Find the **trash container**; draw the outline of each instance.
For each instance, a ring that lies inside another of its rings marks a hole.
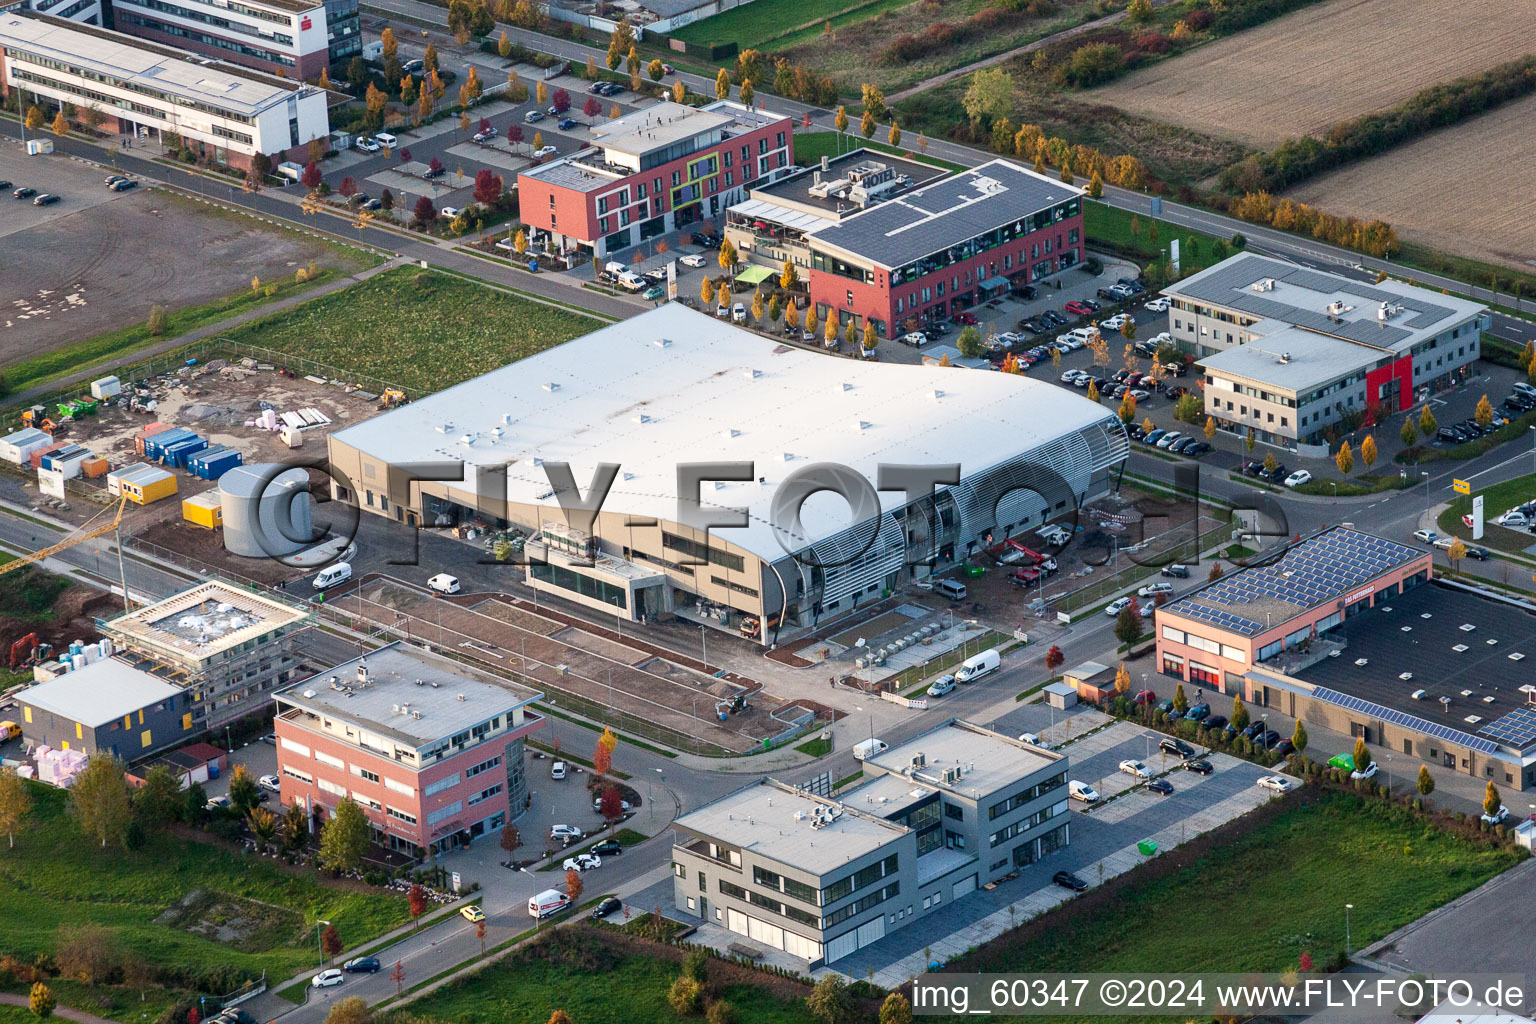
[[[539,264],[537,259],[530,259],[529,264],[529,269],[533,272],[539,272]]]
[[[1138,841],[1137,847],[1138,851],[1144,856],[1152,856],[1157,852],[1158,848],[1157,844],[1149,839]]]

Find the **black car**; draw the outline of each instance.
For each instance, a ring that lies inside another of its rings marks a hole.
[[[1488,560],[1490,556],[1488,551],[1485,548],[1468,546],[1466,552],[1466,556],[1475,560],[1482,561]]]
[[[1220,729],[1226,727],[1228,723],[1228,719],[1224,716],[1220,715],[1212,715],[1205,718],[1202,722],[1202,726],[1208,729]]]
[[[1035,286],[1031,285],[1025,285],[1012,288],[1013,294],[1025,300],[1033,300],[1037,295],[1037,290]]]
[[[1040,314],[1043,319],[1058,327],[1067,325],[1069,322],[1065,315],[1053,309],[1049,309]]]
[[[346,962],[343,966],[343,970],[350,973],[377,973],[381,968],[381,962],[377,957],[365,956]]]
[[[1187,388],[1180,386],[1173,386],[1165,389],[1164,394],[1169,401],[1176,401],[1180,398],[1189,393]]]
[[[1068,871],[1063,870],[1056,873],[1053,877],[1054,884],[1068,889],[1076,893],[1085,892],[1089,887],[1088,883],[1078,876]]]
[[[1268,749],[1280,756],[1287,756],[1296,750],[1290,739],[1281,739]]]
[[[1267,750],[1272,749],[1280,742],[1281,736],[1273,729],[1262,732],[1254,738],[1254,744]]]
[[[1174,791],[1173,786],[1165,780],[1161,779],[1155,779],[1146,783],[1145,788],[1149,791],[1164,795],[1171,795]]]
[[[1201,775],[1209,775],[1213,773],[1213,768],[1209,761],[1202,759],[1191,759],[1182,763],[1181,767],[1185,770]]]
[[[1251,740],[1255,740],[1266,728],[1264,722],[1261,720],[1253,722],[1241,731],[1241,735]]]
[[[1092,299],[1085,298],[1078,301],[1093,311],[1097,311],[1102,308],[1102,304]]]
[[[138,182],[130,178],[124,178],[114,182],[109,188],[115,192],[123,192],[134,188],[138,186]]]
[[[1160,575],[1165,577],[1186,579],[1190,577],[1190,571],[1186,565],[1176,563],[1165,567],[1161,571]]]
[[[608,839],[598,843],[591,847],[589,852],[605,857],[621,855],[624,849],[623,845],[615,839]]]
[[[1191,457],[1196,457],[1214,450],[1211,444],[1202,440],[1195,440],[1194,442],[1183,449],[1182,454]]]
[[[1536,400],[1524,394],[1516,392],[1507,397],[1504,402],[1507,408],[1511,406],[1522,411],[1528,411],[1536,407]]]
[[[55,194],[44,193],[34,198],[33,205],[38,206],[45,206],[54,204],[60,201],[60,197]]]
[[[610,896],[603,899],[594,907],[591,913],[591,918],[600,920],[619,912],[622,908],[622,903],[618,898]]]
[[[12,188],[13,184],[12,181],[0,179],[0,191]]]
[[[1167,754],[1184,759],[1195,757],[1195,751],[1189,744],[1174,738],[1163,738],[1159,744],[1159,749]]]
[[[29,187],[21,187],[14,190],[12,194],[14,199],[26,199],[37,195],[37,189]]]
[[[1278,483],[1286,478],[1289,474],[1288,468],[1282,463],[1277,463],[1273,471],[1260,475],[1265,477],[1272,482]]]
[[[1437,440],[1441,442],[1456,444],[1464,443],[1467,439],[1459,429],[1448,426],[1440,428],[1437,434]]]

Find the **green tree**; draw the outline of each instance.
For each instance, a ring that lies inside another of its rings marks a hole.
[[[439,55],[434,43],[429,43],[423,55],[424,70],[427,72],[435,72],[439,70]]]
[[[975,326],[965,326],[956,338],[956,347],[966,358],[978,358],[985,350],[985,345],[979,329]]]
[[[1127,16],[1130,20],[1138,24],[1144,23],[1152,18],[1154,13],[1150,0],[1132,0],[1126,9]]]
[[[1438,423],[1427,403],[1423,408],[1418,419],[1419,432],[1426,438],[1430,438],[1434,436],[1438,428]]]
[[[992,121],[1006,114],[1012,106],[1013,82],[1010,75],[1000,67],[981,71],[972,76],[971,82],[962,98],[962,106],[971,122],[973,129],[989,126]]]
[[[861,101],[864,108],[878,118],[886,116],[888,112],[885,99],[882,91],[877,85],[870,83],[864,83],[861,88]]]
[[[339,1001],[332,1006],[324,1020],[324,1024],[370,1024],[373,1016],[364,997],[352,996]]]
[[[184,803],[179,782],[166,765],[154,765],[145,774],[143,784],[134,792],[133,801],[136,818],[147,828],[158,829],[182,817]]]
[[[834,118],[834,126],[839,134],[846,132],[849,121],[848,115],[845,106],[840,105],[837,109]]]
[[[1482,804],[1484,814],[1490,816],[1497,815],[1502,805],[1502,801],[1499,791],[1493,782],[1489,781],[1486,785],[1484,798]]]
[[[1142,635],[1142,621],[1135,601],[1134,600],[1118,613],[1114,630],[1114,634],[1121,643],[1128,645],[1133,643]]]
[[[1273,452],[1266,454],[1263,463],[1266,473],[1273,474],[1275,470],[1278,466],[1278,462]]]
[[[1240,695],[1234,695],[1232,710],[1229,720],[1230,726],[1237,731],[1243,731],[1250,723],[1250,716]]]
[[[228,795],[231,803],[238,812],[244,814],[260,802],[260,790],[255,780],[246,766],[238,763],[231,771]]]
[[[911,1005],[907,997],[897,991],[893,991],[884,1000],[879,1011],[878,1024],[913,1024],[913,1015]]]
[[[1353,751],[1353,760],[1356,772],[1365,772],[1373,760],[1363,737],[1358,737]]]
[[[1134,319],[1128,318],[1121,327],[1121,335],[1129,341],[1135,340],[1137,330]]]
[[[1103,194],[1103,179],[1099,172],[1095,170],[1089,183],[1088,192],[1089,196],[1096,199],[1101,198]]]
[[[675,979],[667,993],[668,1003],[677,1014],[684,1016],[695,1014],[702,1008],[704,993],[702,985],[694,979],[683,975]]]
[[[1175,404],[1175,418],[1183,422],[1195,423],[1199,421],[1204,411],[1201,397],[1197,394],[1192,393],[1181,396]]]
[[[1435,781],[1427,765],[1421,765],[1418,775],[1416,787],[1418,792],[1421,796],[1428,796],[1433,793],[1435,786]]]
[[[31,809],[31,796],[26,784],[13,768],[0,769],[0,830],[6,834],[10,847],[14,849],[14,835]]]
[[[367,820],[360,808],[350,797],[343,797],[322,829],[320,849],[320,862],[334,872],[355,869],[360,863],[369,841],[369,828]]]
[[[740,102],[745,106],[750,107],[753,105],[755,94],[755,88],[750,80],[745,80],[740,83],[738,95]]]
[[[91,757],[84,770],[77,775],[70,791],[68,807],[80,828],[103,848],[110,843],[122,845],[131,814],[131,807],[124,778],[124,763],[111,755],[97,753]]]
[[[658,59],[652,59],[648,64],[646,70],[649,77],[655,82],[659,82],[665,76],[665,70],[662,62]]]
[[[190,824],[195,824],[201,820],[206,813],[207,794],[202,785],[197,783],[192,783],[183,791],[182,820]]]
[[[858,1012],[852,996],[840,975],[828,972],[817,982],[812,991],[806,998],[806,1005],[811,1015],[822,1024],[851,1024]]]
[[[1306,748],[1308,741],[1308,736],[1303,723],[1298,719],[1294,728],[1291,742],[1296,752],[1300,753]]]
[[[860,129],[863,136],[868,140],[872,135],[877,125],[875,117],[871,111],[865,110],[861,118]]]
[[[1400,430],[1400,439],[1405,447],[1412,447],[1417,439],[1417,431],[1414,425],[1412,415],[1406,417]]]
[[[1175,693],[1173,699],[1173,708],[1178,714],[1183,715],[1188,709],[1189,705],[1182,681],[1176,685]]]
[[[505,30],[504,29],[501,33],[497,43],[498,53],[504,59],[510,57],[512,50],[512,44]],[[589,56],[589,68],[592,60]]]

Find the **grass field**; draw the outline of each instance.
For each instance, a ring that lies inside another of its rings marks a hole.
[[[1394,0],[1331,0],[1200,47],[1176,59],[1160,62],[1090,94],[1091,99],[1129,112],[1266,147],[1303,134],[1318,133],[1339,120],[1391,106],[1430,85],[1486,69],[1531,51],[1529,0],[1466,0],[1457,4],[1402,4]]]
[[[383,273],[364,282],[241,327],[225,336],[232,340],[283,351],[297,352],[324,363],[398,383],[414,393],[433,392],[534,354],[603,326],[602,322],[568,311],[500,292],[451,275],[403,267]]]
[[[812,132],[808,133],[796,133],[794,140],[796,162],[802,166],[808,166],[819,161],[823,155],[833,157],[862,147],[898,156],[956,172],[964,169],[960,165],[925,155],[919,150],[911,150],[892,146],[872,139],[866,140],[856,132],[844,133],[840,138],[837,132]],[[903,142],[914,142],[915,136],[904,136]]]
[[[297,283],[292,275],[268,282],[274,289],[274,294],[267,297],[264,286],[259,294],[249,287],[241,289],[224,298],[200,305],[167,311],[166,328],[162,336],[151,335],[147,326],[147,320],[76,342],[3,368],[7,390],[12,392],[33,387],[111,359],[128,356],[137,349],[225,320],[274,301],[306,291],[336,276],[336,270],[322,268],[312,281]]]
[[[1379,218],[1392,224],[1404,240],[1474,258],[1495,260],[1529,272],[1529,260],[1536,251],[1536,206],[1529,202],[1529,184],[1507,173],[1508,167],[1536,165],[1536,96],[1530,96],[1394,149],[1387,153],[1304,182],[1289,195],[1325,209],[1345,210],[1364,219]],[[1498,153],[1496,161],[1473,161],[1457,168],[1458,189],[1444,189],[1446,167],[1468,152]]]
[[[964,971],[1119,972],[1143,971],[1274,972],[1295,968],[1302,951],[1321,966],[1345,947],[1343,906],[1352,902],[1351,939],[1356,950],[1475,887],[1519,861],[1514,851],[1487,849],[1437,831],[1405,811],[1348,794],[1318,794],[1237,840],[1219,845],[1189,868],[1122,891],[1117,901],[1095,914],[1077,914],[1055,927],[1038,929],[1014,942],[995,941],[955,966]],[[1170,908],[1177,908],[1177,925],[1170,918]]]
[[[152,988],[141,991],[123,986],[89,986],[70,979],[54,978],[47,982],[60,1008],[68,1007],[126,1024],[155,1024],[164,1012],[188,994],[182,991]],[[0,1024],[40,1024],[26,1009],[0,1005]],[[30,985],[17,983],[3,989],[9,993],[25,996],[29,993]],[[8,1012],[22,1015],[18,1017],[5,1016]],[[62,1019],[56,1014],[54,1020]]]
[[[1438,519],[1437,526],[1441,533],[1459,537],[1469,543],[1478,543],[1488,547],[1515,552],[1522,551],[1532,543],[1533,537],[1528,531],[1507,529],[1494,523],[1494,519],[1515,506],[1536,497],[1536,473],[1475,490],[1484,498],[1485,533],[1481,541],[1471,542],[1471,532],[1459,520],[1471,511],[1471,496],[1454,496]]]
[[[229,965],[254,977],[264,971],[278,980],[315,965],[315,939],[310,925],[318,918],[332,920],[348,948],[408,921],[405,899],[398,895],[350,892],[324,887],[310,873],[287,873],[269,863],[238,856],[204,844],[180,841],[167,834],[151,834],[141,850],[104,849],[85,840],[65,810],[66,792],[31,783],[33,811],[18,834],[15,848],[0,856],[0,887],[11,894],[0,935],[0,951],[28,960],[53,952],[60,922],[95,922],[111,930],[126,953],[150,964],[196,973],[201,968]],[[226,921],[240,936],[221,942],[193,932],[206,918]],[[170,914],[189,896],[196,913]],[[249,923],[240,929],[236,917]]]
[[[681,1019],[667,1003],[667,990],[680,972],[678,965],[664,958],[588,946],[552,960],[523,949],[470,977],[445,986],[384,1019],[388,1022],[406,1019],[457,1024],[501,1024],[545,1021],[559,1008],[580,1024],[674,1024]],[[736,1008],[739,1024],[803,1024],[810,1019],[803,1000],[791,1000],[764,988],[740,983],[722,985],[720,996]]]
[[[673,37],[695,46],[716,42],[737,42],[740,49],[764,49],[769,42],[802,26],[818,25],[826,19],[834,18],[834,26],[845,22],[836,19],[861,19],[869,16],[871,8],[890,4],[892,0],[875,0],[856,6],[847,0],[756,0],[686,26],[672,33]]]
[[[1087,199],[1084,204],[1085,233],[1089,241],[1103,248],[1144,261],[1156,260],[1174,237],[1180,239],[1181,257],[1180,261],[1181,273],[1186,276],[1212,264],[1214,237],[1145,216],[1138,217],[1130,212]],[[1151,227],[1156,223],[1158,239],[1151,238]],[[1137,225],[1140,234],[1132,235],[1133,222]]]

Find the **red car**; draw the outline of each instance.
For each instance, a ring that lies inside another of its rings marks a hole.
[[[1091,307],[1080,301],[1071,301],[1064,306],[1066,312],[1081,316],[1090,314],[1093,311]]]
[[[956,314],[951,318],[956,322],[965,325],[973,326],[979,324],[977,317],[973,314],[969,312],[961,312]]]
[[[1150,690],[1144,690],[1137,693],[1133,699],[1135,704],[1148,705],[1156,701],[1156,695],[1154,691]]]
[[[1038,584],[1042,581],[1043,575],[1040,570],[1032,568],[1022,568],[1015,571],[1010,578],[1010,582],[1020,586],[1030,586]]]

